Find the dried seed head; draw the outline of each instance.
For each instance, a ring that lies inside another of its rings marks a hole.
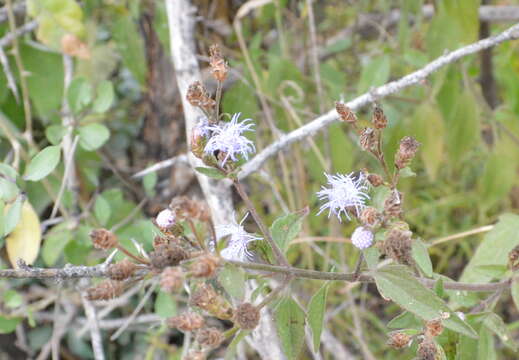
[[[254,329],[258,325],[260,318],[260,313],[259,309],[250,303],[243,303],[237,307],[235,312],[234,319],[240,328],[250,330]]]
[[[392,217],[400,217],[402,213],[403,194],[402,193],[397,191],[398,190],[393,190],[389,196],[386,199],[384,203],[384,212],[387,216]]]
[[[426,322],[425,327],[425,333],[427,336],[434,337],[438,336],[442,333],[443,329],[443,327],[441,319],[437,319]]]
[[[186,332],[197,330],[201,328],[205,325],[205,321],[203,317],[199,314],[193,312],[189,312],[174,317],[168,318],[166,321],[167,326],[171,328],[175,328],[181,331]]]
[[[174,244],[161,244],[156,247],[154,251],[150,253],[150,259],[152,266],[156,269],[163,269],[169,266],[174,266],[178,265],[181,261],[186,260],[188,256],[187,252],[179,246]]]
[[[437,349],[436,345],[433,341],[429,340],[426,338],[419,346],[417,352],[417,360],[434,360],[436,359]]]
[[[214,44],[209,48],[210,58],[210,65],[212,73],[214,77],[217,81],[221,82],[225,81],[229,70],[227,65],[221,53],[220,49],[218,45]]]
[[[509,257],[508,265],[511,270],[514,271],[519,270],[519,244],[510,251],[508,258]]]
[[[95,229],[90,232],[90,236],[92,241],[95,248],[107,250],[114,248],[118,245],[118,241],[116,235],[107,229],[102,228],[100,229]]]
[[[395,157],[395,166],[399,169],[406,167],[414,157],[419,147],[420,143],[410,136],[405,136],[400,142],[399,148]]]
[[[215,106],[215,101],[209,97],[206,90],[202,84],[198,80],[189,86],[186,97],[188,101],[192,106],[199,107],[208,111],[212,110]]]
[[[109,266],[107,272],[108,277],[113,280],[121,281],[131,277],[137,268],[136,264],[125,258],[125,259],[118,263]]]
[[[384,182],[383,178],[379,175],[377,174],[369,174],[367,177],[368,180],[372,186],[377,187],[383,184]]]
[[[214,288],[210,285],[205,283],[201,283],[191,295],[189,304],[200,308],[208,312],[212,315],[220,319],[225,320],[230,320],[233,316],[233,310],[229,303],[220,295],[215,292]]]
[[[167,267],[161,272],[160,283],[161,289],[165,292],[169,293],[177,291],[181,289],[183,285],[184,279],[184,275],[182,269],[179,267]]]
[[[202,221],[210,221],[210,213],[207,204],[203,202],[191,199],[185,196],[180,196],[172,199],[169,207],[175,211],[176,216],[180,219],[196,219]]]
[[[377,144],[377,140],[376,135],[373,128],[367,128],[363,129],[360,136],[359,141],[361,148],[365,151],[371,151],[375,149],[376,149]]]
[[[400,349],[405,347],[409,345],[412,339],[411,336],[406,334],[402,332],[394,332],[390,334],[390,338],[388,340],[387,345],[391,347],[396,349]]]
[[[336,102],[335,104],[336,110],[340,117],[342,121],[343,121],[347,123],[356,123],[357,119],[357,117],[355,114],[348,106],[341,102]]]
[[[206,254],[196,259],[191,265],[189,269],[191,273],[194,277],[204,277],[209,278],[214,276],[218,267],[220,263],[220,258],[217,257],[211,254]]]
[[[387,118],[384,113],[382,109],[382,108],[377,105],[375,105],[373,112],[372,118],[372,122],[375,128],[378,129],[384,129],[387,125]]]
[[[187,356],[182,359],[185,360],[206,360],[207,356],[206,357],[206,352],[202,351],[194,350],[190,350]]]
[[[206,348],[216,348],[224,341],[224,337],[220,330],[213,328],[203,328],[198,331],[196,335],[196,341],[202,346]]]
[[[95,300],[107,300],[112,299],[122,294],[123,290],[124,290],[123,283],[118,281],[106,280],[93,287],[87,289],[87,296],[86,294],[87,299],[92,301]]]
[[[371,207],[366,207],[362,212],[360,218],[361,223],[365,226],[371,228],[375,227],[379,222],[381,217],[381,215],[375,208]]]
[[[412,256],[412,232],[405,228],[398,225],[389,230],[384,241],[383,248],[384,253],[391,258],[397,262],[403,264],[410,265],[413,263]]]

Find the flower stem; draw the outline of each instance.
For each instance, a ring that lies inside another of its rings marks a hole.
[[[150,262],[146,259],[142,257],[134,255],[121,245],[119,244],[118,243],[117,248],[118,250],[122,252],[129,257],[143,264],[149,264]]]

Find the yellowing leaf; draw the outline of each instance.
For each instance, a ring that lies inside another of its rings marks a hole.
[[[39,218],[32,206],[28,201],[25,201],[22,207],[22,211],[21,218],[14,230],[6,237],[6,247],[9,260],[14,268],[17,268],[16,260],[20,259],[24,261],[28,264],[32,264],[38,256],[41,242],[41,231]]]

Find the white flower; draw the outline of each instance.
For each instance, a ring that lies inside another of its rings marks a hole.
[[[362,174],[355,176],[351,173],[347,175],[338,174],[334,175],[330,175],[325,173],[328,183],[332,187],[328,188],[323,186],[321,191],[317,192],[318,199],[327,201],[320,207],[318,214],[329,208],[329,213],[328,217],[330,217],[332,213],[338,217],[339,221],[342,221],[341,217],[341,213],[344,213],[347,219],[351,221],[351,219],[348,213],[348,209],[354,208],[358,217],[365,206],[365,200],[370,198],[365,192],[369,189],[366,184],[366,180]]]
[[[374,236],[374,234],[368,229],[364,227],[360,226],[355,229],[351,237],[352,244],[359,249],[363,250],[371,246],[373,242]]]
[[[229,260],[244,261],[249,261],[253,259],[253,254],[248,249],[248,244],[253,241],[262,240],[262,238],[246,232],[242,224],[247,216],[247,214],[239,224],[233,219],[232,223],[225,225],[221,225],[216,227],[217,238],[220,239],[229,236],[227,247],[220,252],[221,256],[225,259]]]
[[[208,121],[209,120],[205,117],[200,117],[195,125],[192,130],[193,137],[207,137],[210,133],[211,130]]]
[[[166,229],[172,227],[176,222],[176,220],[174,212],[169,209],[164,209],[157,215],[156,220],[156,224],[160,227],[158,228]]]
[[[254,124],[248,123],[252,119],[246,119],[241,122],[237,122],[241,113],[233,114],[231,121],[220,126],[215,125],[206,127],[213,133],[211,137],[204,148],[204,152],[208,154],[212,154],[216,151],[219,151],[225,154],[225,157],[221,163],[222,167],[229,158],[233,161],[237,161],[237,155],[241,155],[246,159],[248,159],[248,154],[256,151],[252,141],[251,141],[241,134],[247,131],[253,131]]]

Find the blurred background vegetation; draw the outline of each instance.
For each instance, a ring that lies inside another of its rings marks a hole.
[[[17,174],[24,174],[29,160],[44,147],[63,144],[64,137],[77,142],[74,155],[75,183],[58,196],[65,175],[63,158],[45,181],[28,181],[19,176],[18,183],[41,219],[44,233],[41,251],[35,263],[43,267],[100,263],[103,254],[92,249],[88,234],[95,227],[113,228],[121,240],[129,245],[133,237],[150,249],[155,231],[149,219],[178,195],[201,196],[193,173],[183,161],[143,177],[135,176],[143,168],[187,152],[181,103],[170,58],[167,18],[163,1],[85,0],[10,1],[18,26],[34,22],[34,28],[18,37],[16,42],[2,42],[12,30],[5,4],[1,11],[0,36],[15,85],[9,83],[5,65],[0,73],[0,155],[6,164],[15,164],[14,145],[21,148]],[[425,0],[313,1],[313,16],[306,1],[278,0],[257,6],[245,17],[236,17],[244,1],[195,0],[198,18],[196,37],[201,68],[210,91],[216,90],[207,68],[209,46],[218,42],[232,70],[224,89],[222,111],[254,119],[258,130],[253,139],[259,151],[284,132],[292,130],[333,108],[335,100],[348,99],[418,69],[443,53],[505,29],[512,21],[480,21],[480,6],[516,6],[517,1]],[[400,182],[405,198],[405,219],[415,234],[428,244],[449,235],[495,223],[503,213],[519,211],[519,42],[511,41],[443,68],[425,82],[379,101],[390,122],[383,139],[386,157],[391,164],[399,140],[406,135],[415,136],[422,145],[411,175]],[[247,188],[269,224],[281,213],[310,206],[311,213],[289,251],[289,261],[300,267],[322,270],[353,268],[358,255],[347,239],[354,226],[315,216],[317,205],[316,193],[325,180],[323,172],[381,171],[376,161],[359,150],[355,133],[342,123],[334,123],[325,132],[295,145],[263,167],[268,177],[255,174],[247,180]],[[326,328],[358,358],[402,358],[402,353],[386,347],[387,323],[400,309],[387,305],[372,286],[336,284],[330,288]],[[0,316],[0,347],[7,358],[23,358],[28,351],[37,354],[52,335],[52,314],[55,298],[48,300],[59,284],[30,280],[0,281],[0,309],[20,314],[17,323]],[[169,334],[157,319],[175,314],[185,303],[185,298],[157,292],[145,306],[144,313],[157,315],[153,322],[131,327],[115,342],[105,342],[112,359],[177,356],[182,334]],[[458,280],[485,235],[483,229],[476,234],[436,244],[429,248],[435,272]],[[67,358],[93,358],[88,341],[69,330],[61,347]],[[518,339],[519,314],[508,294],[495,309]],[[304,302],[321,286],[317,281],[297,281],[293,287]],[[109,318],[128,317],[141,296],[133,296],[110,313]],[[80,306],[73,286],[63,286],[61,292],[61,306]],[[477,305],[478,297],[453,293],[450,299],[462,308]],[[26,332],[25,351],[14,346],[16,325],[23,324]],[[516,355],[496,340],[493,358],[514,359]],[[489,274],[472,271],[462,275],[472,281],[488,279]],[[499,244],[488,248],[481,261],[499,255]],[[372,116],[368,107],[357,114],[366,124]],[[66,112],[72,112],[73,133],[67,133]],[[81,328],[80,315],[76,314],[71,328]],[[27,118],[32,119],[32,133],[27,138]],[[404,358],[412,358],[415,350],[409,349]],[[315,29],[316,44],[312,44],[312,25]],[[2,258],[2,267],[10,267],[6,257]],[[326,351],[323,357],[331,359],[335,356]],[[26,72],[26,85],[19,77]],[[67,70],[73,79],[67,84]]]

